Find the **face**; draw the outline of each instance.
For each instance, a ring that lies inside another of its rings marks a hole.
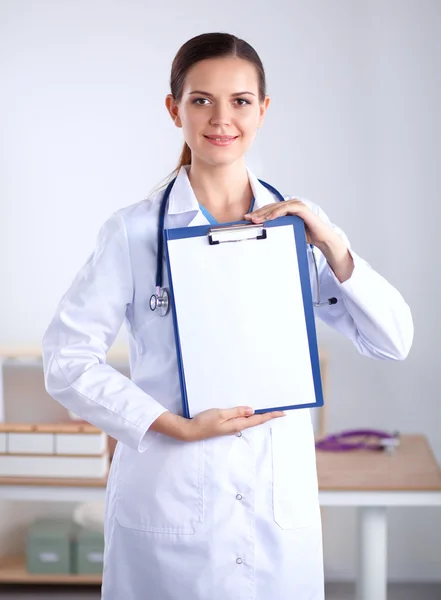
[[[189,71],[186,78],[181,99],[177,104],[170,94],[166,99],[166,105],[176,126],[182,128],[185,140],[192,152],[192,162],[201,161],[214,166],[230,164],[242,158],[255,138],[257,130],[261,125],[270,101],[268,97],[261,103],[259,99],[257,70],[253,64],[245,60],[232,57],[216,59],[209,59],[196,63]]]

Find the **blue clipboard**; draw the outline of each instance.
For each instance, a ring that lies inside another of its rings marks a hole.
[[[266,222],[262,226],[263,230],[291,225],[293,229],[300,281],[309,350],[309,362],[311,370],[315,401],[306,403],[256,409],[255,413],[264,413],[269,411],[319,407],[324,406],[318,347],[307,253],[307,245],[303,220],[295,216],[287,216]],[[248,221],[240,221],[213,226],[211,224],[170,229],[164,229],[164,244],[169,283],[169,291],[173,321],[183,409],[183,417],[192,418],[189,408],[189,402],[181,343],[180,332],[180,326],[177,311],[171,263],[169,249],[169,243],[176,240],[205,237],[208,244],[213,244],[212,235],[213,231],[218,232],[236,227],[252,227]]]

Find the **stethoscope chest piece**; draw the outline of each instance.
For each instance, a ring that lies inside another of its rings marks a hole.
[[[153,294],[150,298],[150,309],[153,311],[158,311],[159,316],[165,317],[168,312],[170,307],[170,303],[169,294],[166,289],[161,289],[157,294]]]

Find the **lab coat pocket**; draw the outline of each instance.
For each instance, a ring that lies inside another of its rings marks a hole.
[[[203,460],[204,446],[203,442],[183,442],[164,435],[159,435],[154,438],[146,451],[141,453],[124,445],[121,455],[118,482],[116,518],[123,527],[165,534],[194,534],[197,526],[203,523]]]
[[[273,481],[272,495],[274,520],[281,529],[292,529],[311,526],[315,524],[320,517],[315,453],[314,436],[309,411],[302,409],[298,409],[288,416],[274,422],[271,428],[271,438]]]

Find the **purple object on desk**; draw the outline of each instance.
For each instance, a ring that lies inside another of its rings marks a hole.
[[[359,430],[350,430],[328,436],[316,442],[316,449],[326,451],[331,451],[335,452],[342,451],[348,451],[360,449],[377,450],[385,450],[391,453],[395,451],[399,444],[399,433],[395,432],[391,433],[379,430],[367,429],[361,429]],[[376,441],[375,443],[369,442],[373,437]],[[358,438],[365,438],[363,441]]]

